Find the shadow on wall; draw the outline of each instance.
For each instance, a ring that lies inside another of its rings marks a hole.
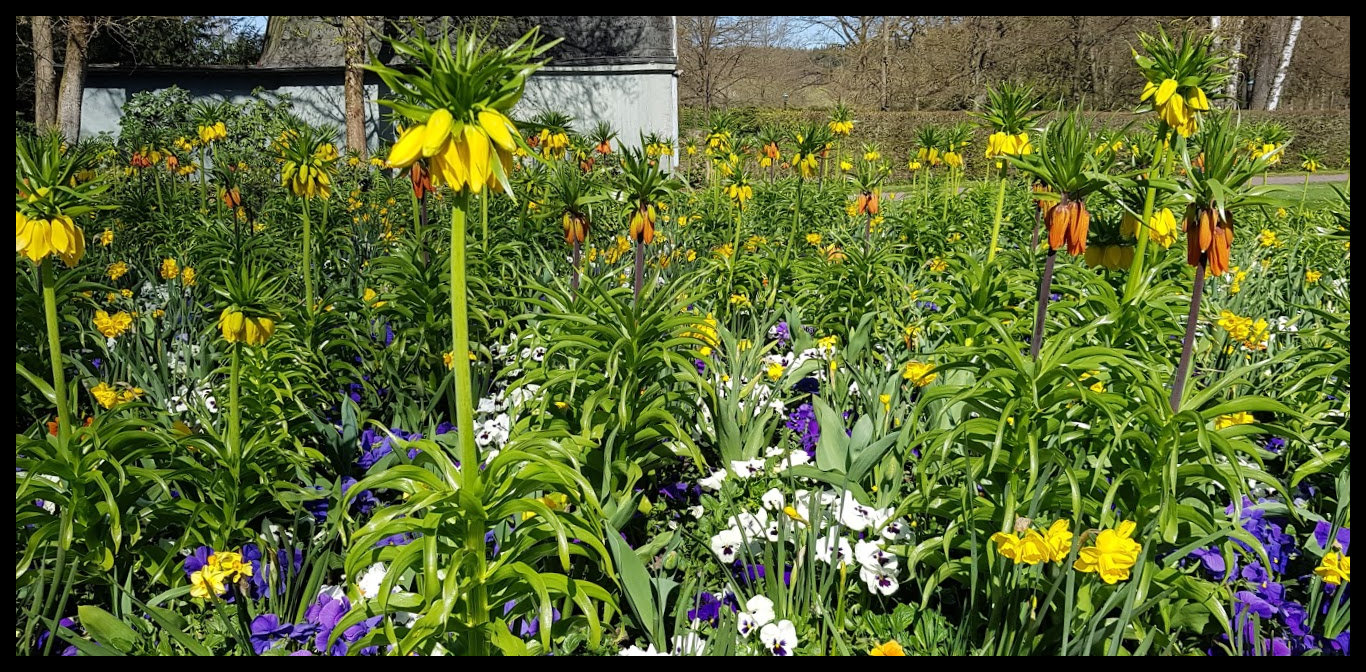
[[[519,118],[529,118],[542,111],[551,110],[562,112],[574,118],[572,128],[579,133],[589,132],[598,121],[606,121],[618,134],[618,143],[637,147],[641,133],[658,133],[666,137],[674,137],[677,111],[673,100],[672,73],[643,73],[577,74],[547,74],[535,76],[529,80],[522,100],[513,113]]]
[[[82,138],[105,132],[117,135],[121,130],[120,122],[123,105],[137,93],[160,91],[175,85],[187,91],[192,100],[225,100],[239,104],[251,99],[254,91],[260,89],[263,95],[283,94],[289,96],[292,113],[308,123],[333,128],[339,145],[343,145],[345,124],[344,89],[339,77],[311,73],[286,77],[271,73],[234,73],[209,77],[190,75],[185,77],[140,75],[93,78],[83,93]],[[379,96],[380,86],[378,81],[365,84],[367,143],[372,150],[379,146],[382,130],[389,127],[388,122],[380,118],[380,108],[374,101]]]

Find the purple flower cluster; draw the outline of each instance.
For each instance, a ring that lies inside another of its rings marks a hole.
[[[811,458],[815,459],[815,453],[820,434],[820,429],[815,416],[813,406],[809,403],[803,403],[791,413],[786,423],[786,427],[799,435],[803,448]]]
[[[305,509],[313,516],[319,525],[324,524],[327,519],[329,508],[329,501],[326,495],[315,499],[307,500],[304,504]],[[322,486],[305,486],[320,492],[325,490]]]
[[[927,311],[936,313],[940,311],[938,304],[932,301],[917,301],[916,306],[919,308]]]
[[[393,439],[387,434],[372,427],[363,431],[360,438],[361,452],[355,464],[362,469],[369,469],[386,456],[393,452]],[[415,440],[423,438],[421,433],[410,433],[396,427],[390,429],[390,433],[402,440]],[[413,459],[420,450],[413,448],[408,451],[409,459]]]
[[[733,613],[739,611],[738,601],[732,593],[726,593],[720,598],[708,592],[703,591],[697,597],[694,603],[695,608],[688,611],[688,621],[704,621],[714,626],[718,624],[721,609],[728,606]]]
[[[1202,570],[1216,581],[1241,581],[1245,587],[1235,592],[1234,627],[1247,652],[1254,655],[1299,655],[1316,649],[1328,653],[1347,653],[1351,636],[1346,632],[1330,640],[1311,633],[1306,606],[1287,597],[1286,584],[1281,581],[1290,560],[1300,555],[1292,537],[1284,532],[1284,520],[1267,517],[1265,510],[1245,497],[1242,501],[1240,525],[1262,545],[1271,564],[1270,568],[1265,567],[1247,544],[1239,540],[1230,559],[1217,548],[1200,548],[1189,554],[1199,561]],[[1331,525],[1320,521],[1314,532],[1314,539],[1322,549],[1329,544]],[[1334,540],[1345,549],[1350,539],[1350,530],[1342,529]],[[1274,625],[1275,636],[1267,637],[1259,634],[1263,621]],[[1235,507],[1225,509],[1231,516]],[[1221,640],[1228,641],[1227,635],[1221,635]]]
[[[697,484],[684,481],[680,481],[663,487],[658,490],[658,494],[662,499],[679,506],[689,506],[697,504],[700,500],[701,488]]]
[[[52,630],[44,630],[39,636],[35,645],[35,652],[41,653],[43,648],[52,634]],[[73,618],[67,617],[59,620],[59,627],[65,628],[76,631],[76,623]],[[78,656],[78,649],[73,645],[69,645],[62,649],[59,655],[65,657],[74,656]],[[56,648],[56,642],[53,647]]]
[[[786,321],[781,321],[769,330],[769,336],[775,339],[779,348],[785,348],[790,341],[791,337],[789,326]]]
[[[539,614],[528,620],[524,618],[518,618],[507,622],[509,631],[525,639],[535,637],[540,633]],[[515,607],[518,601],[514,599],[505,603],[502,614],[506,617]],[[561,620],[561,613],[558,608],[552,607],[552,624]]]
[[[362,490],[349,501],[350,509],[354,514],[361,515],[369,514],[373,509],[379,505],[379,500],[371,490]],[[358,481],[354,478],[348,476],[343,478],[341,484],[341,489],[343,494],[351,489]]]
[[[376,616],[361,621],[345,629],[329,649],[327,644],[334,631],[351,607],[349,601],[345,596],[334,597],[324,594],[318,597],[317,601],[306,610],[304,617],[306,623],[296,627],[310,627],[308,634],[313,634],[315,649],[320,653],[335,656],[345,656],[351,645],[366,635],[382,620],[382,616]],[[378,646],[372,646],[361,649],[361,655],[374,655],[378,653]]]

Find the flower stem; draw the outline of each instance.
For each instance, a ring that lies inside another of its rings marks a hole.
[[[303,271],[305,287],[305,307],[307,311],[313,311],[313,289],[311,271],[311,227],[309,205],[309,201],[306,197],[303,201],[303,238],[302,242],[303,252]]]
[[[479,197],[481,212],[482,240],[484,250],[487,251],[489,244],[488,213],[488,206],[491,194],[486,189],[483,194]]]
[[[461,450],[461,486],[476,501],[482,501],[483,488],[479,457],[474,438],[472,387],[469,357],[467,289],[465,279],[466,257],[466,214],[469,204],[469,194],[462,194],[452,211],[451,228],[450,274],[453,355],[453,367],[455,380],[456,421]],[[471,625],[477,627],[486,622],[488,614],[486,589],[484,583],[486,567],[485,523],[482,509],[468,512],[471,517],[465,521],[465,550],[474,560],[473,585],[469,597]]]
[[[988,265],[993,262],[997,252],[998,239],[1003,217],[1004,198],[1007,181],[1003,171],[999,187],[990,242],[989,251],[987,259]]]
[[[240,443],[241,421],[240,384],[241,368],[240,355],[241,343],[233,343],[230,373],[230,412],[228,440],[230,453],[234,456],[234,462],[242,454]]]
[[[1047,308],[1049,303],[1051,282],[1054,270],[1056,255],[1056,250],[1049,248],[1044,273],[1041,279],[1039,299],[1031,345],[1031,357],[1037,359],[1041,347]]]
[[[1137,239],[1135,251],[1124,293],[1124,301],[1129,301],[1135,296],[1141,283],[1146,250],[1149,237],[1149,223],[1153,215],[1156,189],[1152,182],[1160,177],[1165,167],[1165,161],[1168,157],[1168,140],[1171,130],[1165,122],[1161,122],[1157,135],[1157,145],[1147,181],[1149,185],[1146,190],[1143,213],[1136,233]]]
[[[41,263],[40,269],[41,281],[53,382],[58,418],[58,433],[59,443],[63,444],[73,427],[66,398],[67,390],[63,366],[55,292],[55,276],[52,258],[45,258]]]
[[[1206,276],[1207,253],[1201,253],[1192,289],[1191,303],[1186,325],[1181,357],[1175,376],[1170,401],[1173,413],[1179,412],[1185,381],[1191,360],[1196,329]]]
[[[635,244],[634,257],[634,271],[633,286],[634,296],[638,303],[643,286],[644,264],[644,242],[638,239]]]
[[[575,240],[572,246],[572,258],[571,262],[572,268],[571,285],[572,289],[576,292],[579,286],[580,278],[580,270],[579,270],[581,254],[581,245],[579,241]]]

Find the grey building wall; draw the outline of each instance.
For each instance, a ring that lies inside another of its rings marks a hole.
[[[673,65],[638,65],[546,67],[528,81],[524,96],[513,116],[525,118],[549,108],[572,116],[579,131],[590,130],[597,121],[605,121],[620,133],[620,142],[637,145],[639,134],[653,132],[677,139],[677,90]],[[92,137],[103,132],[118,136],[123,104],[137,92],[161,90],[174,85],[188,91],[196,99],[245,101],[257,87],[273,93],[289,94],[296,115],[311,123],[335,126],[340,138],[345,126],[341,73],[261,69],[229,71],[149,72],[128,74],[91,69],[83,97],[81,137]],[[376,80],[367,80],[367,134],[372,148],[392,138],[392,128],[379,116],[388,110],[374,103],[384,86]]]

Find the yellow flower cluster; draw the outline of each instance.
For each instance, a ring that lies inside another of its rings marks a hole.
[[[310,199],[315,197],[329,198],[331,191],[331,177],[328,170],[338,157],[336,147],[330,143],[323,143],[309,158],[307,162],[300,164],[290,160],[283,164],[281,185],[288,187],[295,196]]]
[[[274,321],[270,318],[262,316],[247,316],[239,310],[229,307],[224,310],[220,316],[218,324],[225,340],[229,343],[241,342],[253,346],[264,344],[273,334],[275,327]]]
[[[1306,270],[1305,275],[1305,282],[1308,284],[1316,284],[1322,277],[1322,272],[1314,270]]]
[[[1179,91],[1179,83],[1172,79],[1165,79],[1161,83],[1147,82],[1141,96],[1142,102],[1152,98],[1160,118],[1179,133],[1183,137],[1189,137],[1197,130],[1196,113],[1211,110],[1205,93],[1198,87],[1188,87],[1184,96]]]
[[[749,185],[733,184],[726,187],[727,196],[743,207],[746,201],[753,198],[754,194],[753,188]]]
[[[1015,155],[1020,156],[1032,154],[1033,148],[1027,133],[1023,132],[1013,135],[998,131],[990,136],[985,154],[986,158],[994,158],[1006,155]]]
[[[220,121],[210,125],[198,126],[198,133],[201,143],[206,144],[226,138],[226,131],[225,124]]]
[[[479,194],[485,185],[494,190],[501,189],[494,166],[496,161],[506,175],[511,172],[512,152],[520,135],[514,126],[501,112],[491,109],[481,110],[471,119],[457,127],[451,113],[444,108],[435,109],[426,122],[405,131],[393,148],[387,162],[390,167],[407,168],[420,158],[427,158],[434,185],[448,184],[457,192],[468,186],[472,193]]]
[[[24,255],[36,264],[49,255],[58,256],[68,267],[74,267],[84,255],[85,241],[83,232],[67,215],[58,215],[50,220],[37,218],[31,219],[21,212],[16,211],[16,252]],[[47,193],[45,188],[40,190],[40,195]]]
[[[1092,245],[1087,248],[1084,254],[1084,260],[1089,267],[1103,267],[1109,270],[1121,270],[1129,267],[1134,257],[1134,247],[1125,245]]]
[[[371,307],[377,309],[387,304],[387,301],[378,301],[379,294],[374,290],[370,288],[365,288],[363,295],[363,301]]]
[[[1242,283],[1246,278],[1247,272],[1243,270],[1240,267],[1236,266],[1229,270],[1232,277],[1230,283],[1229,290],[1231,294],[1236,294],[1240,292]]]
[[[822,239],[821,234],[817,233],[808,233],[805,237],[806,242],[811,245],[816,246],[820,246]]]
[[[115,281],[129,272],[129,267],[125,262],[119,261],[110,264],[107,268],[107,275],[111,281]]]
[[[1215,430],[1220,430],[1239,425],[1250,424],[1255,422],[1255,418],[1250,413],[1243,411],[1221,415],[1216,417],[1214,423]]]
[[[1265,349],[1269,334],[1269,323],[1263,318],[1258,318],[1255,322],[1252,318],[1239,316],[1225,309],[1217,322],[1218,326],[1227,332],[1230,338],[1242,342],[1245,348],[1252,350],[1260,350]]]
[[[569,144],[569,139],[567,134],[562,131],[553,133],[548,129],[542,129],[539,134],[539,138],[543,156],[550,158],[559,159],[564,157]]]
[[[1073,568],[1084,573],[1098,573],[1108,585],[1130,578],[1131,569],[1143,547],[1131,537],[1136,528],[1136,523],[1132,521],[1122,521],[1117,529],[1104,530],[1099,533],[1094,546],[1081,548]]]
[[[1275,231],[1270,229],[1263,229],[1258,236],[1258,240],[1261,247],[1268,248],[1280,247],[1284,245],[1284,240],[1280,239]]]
[[[185,267],[181,273],[181,277],[182,283],[186,286],[194,286],[196,282],[196,271],[191,267]]]
[[[948,266],[946,261],[940,257],[936,257],[931,259],[928,266],[929,270],[933,272],[943,272],[947,270]]]
[[[1150,239],[1165,249],[1170,247],[1175,242],[1178,231],[1175,214],[1168,208],[1163,208],[1153,213],[1148,222]],[[1127,237],[1136,236],[1138,227],[1138,218],[1126,212],[1121,221],[1121,235]]]
[[[995,542],[997,553],[1019,564],[1033,565],[1048,561],[1061,562],[1066,559],[1072,548],[1073,533],[1069,529],[1068,520],[1059,519],[1043,534],[1034,529],[1027,529],[1022,536],[1018,533],[997,532],[990,537],[990,541]]]
[[[798,167],[803,177],[809,177],[813,176],[817,168],[817,156],[813,153],[804,155],[800,154],[795,154],[792,159],[793,165]]]
[[[1265,143],[1258,145],[1254,143],[1251,147],[1251,158],[1255,160],[1272,153],[1277,149],[1277,145],[1269,143]],[[1271,157],[1266,164],[1269,166],[1280,163],[1282,155],[1278,153]]]
[[[226,593],[228,584],[235,583],[244,578],[253,576],[253,568],[249,562],[244,561],[239,552],[220,552],[210,556],[205,564],[200,570],[193,573],[190,578],[191,588],[190,595],[195,598],[204,599],[213,599]]]
[[[122,390],[117,390],[103,381],[90,390],[97,402],[106,409],[111,409],[116,406],[133,401],[140,397],[145,392],[139,387],[129,387]]]
[[[165,258],[160,267],[160,277],[166,280],[171,280],[177,278],[180,274],[180,269],[177,261],[173,258]]]
[[[100,235],[98,239],[101,245],[106,247],[112,244],[114,240],[114,232],[110,229],[105,229]]]
[[[929,384],[937,377],[937,373],[933,372],[935,367],[931,364],[921,362],[913,360],[904,365],[902,377],[912,383],[917,387],[924,387]]]
[[[829,129],[834,135],[847,136],[851,133],[855,123],[851,120],[833,120],[828,123]]]
[[[1325,582],[1334,586],[1350,582],[1350,557],[1337,552],[1329,552],[1323,557],[1320,564],[1313,572]]]
[[[94,318],[94,324],[97,330],[107,338],[116,338],[129,330],[132,325],[132,317],[128,312],[120,311],[112,315],[102,310],[96,310]]]

